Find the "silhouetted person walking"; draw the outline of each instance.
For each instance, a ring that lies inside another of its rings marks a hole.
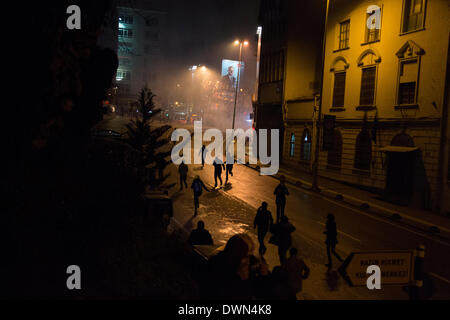
[[[215,187],[217,187],[218,186],[217,181],[218,178],[220,182],[221,187],[223,184],[223,182],[221,177],[222,171],[223,168],[225,171],[225,166],[221,160],[216,157],[213,163],[214,169],[214,173]]]
[[[232,173],[234,162],[234,158],[231,160],[231,156],[228,152],[227,156],[226,171],[226,179],[225,184],[229,183],[228,182],[229,176],[230,173],[231,177],[233,176],[233,171]],[[230,159],[231,161],[229,162]]]
[[[183,183],[186,189],[188,188],[187,181],[188,166],[182,161],[183,162],[179,165],[179,169],[178,169],[180,177],[180,190],[183,190]]]
[[[204,145],[202,145],[202,147],[200,151],[201,158],[202,162],[202,168],[204,167],[206,155],[206,146]]]
[[[196,175],[191,186],[192,190],[193,188],[194,198],[194,203],[195,209],[194,216],[196,216],[198,212],[199,204],[199,197],[201,196],[202,192],[203,188],[204,189],[209,192],[209,191],[206,187],[203,182],[198,175]]]
[[[262,257],[264,255],[267,249],[264,244],[264,240],[266,235],[270,229],[273,223],[273,220],[271,212],[267,210],[267,206],[268,206],[267,202],[262,202],[261,208],[258,208],[256,216],[254,220],[254,228],[257,228],[258,239],[259,243],[259,253]]]
[[[330,213],[327,217],[326,227],[326,231],[323,233],[327,236],[325,241],[327,248],[328,265],[327,263],[326,265],[330,270],[332,267],[331,253],[333,253],[338,260],[342,262],[344,260],[336,253],[335,249],[337,242],[338,244],[337,235],[337,228],[334,215]]]
[[[209,231],[205,229],[205,225],[203,221],[199,220],[197,224],[197,229],[192,230],[188,239],[188,243],[192,245],[213,245],[213,240]]]
[[[281,218],[284,216],[284,212],[286,203],[286,195],[289,195],[289,191],[285,185],[285,178],[283,174],[280,178],[280,184],[275,188],[274,193],[276,195],[276,199],[277,213],[276,223],[279,223]]]
[[[278,253],[281,265],[282,267],[286,261],[286,255],[288,250],[292,244],[292,240],[291,233],[295,231],[296,229],[289,221],[287,216],[282,216],[280,223],[276,225],[275,233],[278,249]]]

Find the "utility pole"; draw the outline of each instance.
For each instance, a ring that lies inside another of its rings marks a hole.
[[[243,41],[237,40],[233,43],[236,45],[239,45],[239,52],[238,71],[238,75],[236,81],[236,86],[234,106],[233,119],[233,123],[232,128],[234,131],[235,125],[236,107],[240,81],[240,74],[241,64],[243,57],[243,46],[248,46],[249,42],[247,41]]]
[[[327,0],[326,9],[324,30],[323,34],[322,53],[321,78],[320,86],[319,105],[318,115],[316,125],[316,134],[315,153],[313,167],[313,174],[312,191],[319,191],[318,182],[318,168],[319,162],[320,140],[320,133],[322,112],[323,92],[324,73],[326,42],[326,38],[328,18],[329,4],[329,0]]]
[[[232,128],[234,131],[235,126],[235,122],[236,110],[238,93],[240,81],[240,73],[242,57],[242,42],[240,42],[239,45],[239,56],[238,71],[238,75],[236,81],[235,99],[234,103],[233,120]]]

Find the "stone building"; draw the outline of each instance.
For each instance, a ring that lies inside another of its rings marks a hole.
[[[326,39],[323,81],[322,114],[327,118],[321,131],[319,165],[319,175],[369,190],[388,201],[408,206],[431,210],[445,214],[449,212],[449,188],[450,182],[449,165],[448,66],[450,20],[448,2],[444,0],[400,0],[396,1],[330,0]],[[322,24],[309,24],[315,11],[296,11],[298,16],[295,25],[306,32],[291,32],[294,36],[285,49],[287,53],[280,103],[282,107],[284,136],[283,164],[310,173],[314,159],[315,136],[314,125],[317,115],[314,98],[314,82],[320,80],[320,67],[318,63],[317,38],[309,35],[317,32]],[[263,85],[260,77],[260,90],[265,90]],[[324,13],[318,21],[325,21]]]

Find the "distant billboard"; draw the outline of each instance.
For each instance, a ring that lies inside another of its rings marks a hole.
[[[239,76],[239,80],[243,78],[244,66],[244,62],[239,63],[239,61],[238,61],[223,59],[222,62],[222,82],[226,88],[233,89],[231,88],[236,88],[237,81],[238,77],[238,70],[239,66],[241,67]]]

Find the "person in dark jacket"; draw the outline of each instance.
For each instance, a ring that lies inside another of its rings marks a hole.
[[[183,162],[179,165],[179,169],[178,169],[180,177],[180,190],[183,190],[183,183],[186,189],[188,188],[187,182],[188,166],[182,161]]]
[[[201,158],[202,164],[202,168],[204,167],[206,155],[206,146],[204,145],[202,145],[202,147],[200,151]]]
[[[225,166],[223,162],[224,161],[222,161],[216,157],[213,163],[214,169],[214,173],[215,187],[217,187],[218,186],[217,181],[218,178],[222,187],[223,183],[221,176],[223,168],[225,171]]]
[[[242,235],[237,234],[231,237],[228,241],[224,250],[213,256],[209,259],[207,269],[204,275],[203,288],[203,294],[204,298],[213,299],[239,299],[249,300],[253,298],[252,289],[252,284],[250,280],[250,260],[251,248],[249,244]]]
[[[337,242],[338,244],[337,235],[337,228],[334,215],[330,213],[327,217],[326,227],[326,231],[323,233],[326,234],[326,239],[325,244],[326,242],[327,250],[328,264],[325,265],[330,269],[332,268],[331,252],[338,260],[342,262],[344,260],[336,253],[335,249]]]
[[[289,253],[290,251],[290,257],[288,258],[284,267],[288,274],[289,280],[289,284],[296,294],[302,291],[302,286],[304,278],[305,280],[309,276],[310,270],[303,260],[298,255],[298,250],[295,248],[290,248]]]
[[[256,216],[254,220],[254,228],[257,228],[258,239],[259,243],[259,252],[262,257],[265,253],[267,248],[265,247],[264,242],[265,237],[269,230],[270,230],[273,223],[273,220],[271,212],[267,210],[268,205],[267,202],[262,202],[261,208],[258,208]]]
[[[229,179],[229,175],[233,176],[233,171],[232,173],[234,162],[234,157],[233,159],[230,153],[227,153],[226,173],[226,179],[225,184],[227,184]]]
[[[287,216],[282,216],[281,221],[276,227],[275,233],[277,241],[279,259],[282,267],[285,264],[287,251],[288,251],[292,244],[292,240],[291,233],[295,231],[296,229],[289,221]]]
[[[280,300],[297,300],[296,295],[289,283],[289,276],[286,270],[279,266],[275,266],[272,271],[272,276],[271,274],[272,282],[272,287],[273,299]]]
[[[199,204],[199,197],[201,196],[202,192],[203,188],[204,189],[208,192],[209,192],[208,188],[205,186],[203,182],[198,175],[196,175],[191,186],[192,190],[193,188],[194,198],[194,205],[195,209],[194,216],[196,216],[198,212]]]
[[[205,229],[205,225],[203,221],[199,220],[197,224],[197,229],[192,230],[188,239],[188,243],[191,245],[213,245],[213,240],[209,231]]]
[[[284,212],[286,203],[286,195],[289,195],[289,191],[285,185],[285,179],[284,175],[280,175],[280,181],[279,185],[275,188],[274,193],[276,196],[277,216],[276,221],[277,225],[279,223],[281,218],[284,216]]]

